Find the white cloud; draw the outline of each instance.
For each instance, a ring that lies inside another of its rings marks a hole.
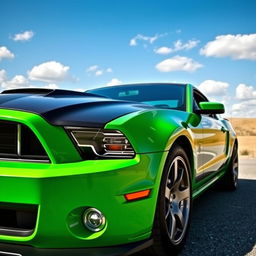
[[[108,67],[110,68],[104,69],[99,69],[101,68],[97,65],[95,65],[88,67],[86,70],[86,71],[90,76],[90,74],[94,74],[96,76],[100,76],[106,73],[110,73],[113,72],[112,68]]]
[[[173,48],[165,47],[161,47],[155,50],[155,53],[164,55],[175,52],[183,50],[189,50],[197,46],[200,41],[198,40],[189,40],[188,42],[184,43],[183,44],[181,40],[177,40],[174,44]]]
[[[29,79],[32,80],[54,83],[54,82],[63,81],[65,80],[70,79],[69,73],[68,73],[70,68],[69,66],[65,66],[62,64],[58,62],[54,61],[49,61],[33,67],[28,73]]]
[[[99,76],[103,75],[103,70],[98,70],[95,72],[95,76]]]
[[[137,34],[136,36],[131,39],[129,45],[132,46],[137,46],[138,44],[139,39],[141,41],[145,41],[150,43],[151,44],[152,44],[158,39],[161,37],[165,36],[166,34],[166,33],[164,34],[157,34],[153,36],[146,36],[141,34]]]
[[[93,72],[97,70],[99,68],[98,65],[94,65],[89,67],[86,69],[86,72]]]
[[[15,55],[8,49],[6,48],[8,47],[3,46],[1,47],[0,48],[0,61],[5,58],[7,59],[11,59],[15,57]]]
[[[224,96],[226,93],[227,89],[229,86],[230,85],[226,82],[211,80],[204,80],[198,87],[199,89],[208,96]]]
[[[17,76],[14,76],[11,80],[2,82],[1,87],[4,89],[13,89],[18,88],[27,87],[29,86],[29,82],[24,76],[20,75],[15,75]]]
[[[7,78],[6,72],[3,68],[1,71],[0,69],[0,86],[5,80],[6,82]]]
[[[53,83],[52,83],[47,84],[49,85],[43,86],[43,88],[54,89],[58,89],[59,87],[57,84]]]
[[[256,60],[256,34],[240,35],[242,34],[233,35],[230,34],[226,35],[221,35],[216,37],[215,40],[209,42],[200,50],[200,54],[208,57],[212,56],[213,57],[230,57],[233,59],[243,59]]]
[[[181,40],[179,40],[174,43],[174,47],[173,51],[188,50],[193,48],[197,46],[200,41],[198,40],[190,40],[186,43],[183,44]]]
[[[123,82],[116,78],[114,78],[109,82],[106,84],[109,86],[111,86],[123,84]]]
[[[166,55],[172,52],[172,49],[167,47],[161,47],[159,48],[154,50],[155,52],[155,53],[163,55]]]
[[[136,46],[137,45],[136,38],[137,37],[133,38],[130,40],[130,46]]]
[[[256,117],[256,99],[251,99],[253,100],[242,101],[244,102],[233,104],[232,107],[232,116],[243,117]]]
[[[22,33],[15,34],[13,37],[13,40],[16,41],[27,41],[31,39],[34,35],[34,32],[30,30],[31,31],[26,31]]]
[[[236,98],[243,100],[246,100],[256,98],[256,88],[255,88],[252,86],[251,86],[244,84],[240,83],[242,84],[239,84],[236,88]]]
[[[31,85],[29,81],[25,76],[21,75],[17,75],[15,76],[10,80],[7,79],[7,75],[5,70],[0,70],[0,87],[5,90],[8,89],[12,89],[28,87],[35,88],[40,87],[38,88],[43,88],[58,89],[59,87],[58,85],[53,83],[49,83],[48,85],[43,86],[39,86]]]
[[[182,71],[187,71],[192,72],[202,67],[203,67],[203,65],[193,60],[193,59],[177,55],[171,58],[165,60],[161,62],[156,65],[156,69],[162,72]]]

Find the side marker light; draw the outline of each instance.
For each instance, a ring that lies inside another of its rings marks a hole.
[[[145,198],[149,197],[151,190],[149,189],[145,190],[139,191],[138,192],[130,193],[124,195],[126,200],[129,201],[131,201]]]

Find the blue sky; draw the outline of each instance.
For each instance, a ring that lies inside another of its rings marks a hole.
[[[87,89],[110,84],[140,82],[180,82],[191,83],[197,86],[213,100],[224,102],[227,108],[227,116],[256,116],[256,0],[221,0],[210,1],[202,0],[159,0],[155,1],[147,0],[82,0],[48,0],[40,1],[22,0],[0,0],[1,13],[0,20],[0,90],[6,89],[33,86],[73,89]]]

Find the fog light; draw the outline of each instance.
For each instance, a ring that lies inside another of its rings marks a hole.
[[[96,232],[100,231],[105,227],[106,221],[105,216],[98,210],[94,208],[90,208],[86,209],[83,215],[83,220],[85,227],[89,229],[91,231]]]

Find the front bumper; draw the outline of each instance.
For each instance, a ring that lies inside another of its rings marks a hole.
[[[73,249],[41,249],[35,248],[28,246],[16,246],[8,244],[4,244],[0,243],[0,256],[28,256],[71,256],[69,255],[76,256],[120,256],[120,255],[127,256],[133,254],[142,250],[152,245],[153,241],[151,240],[147,240],[128,244],[119,246],[106,247],[98,248]]]
[[[36,224],[33,234],[27,236],[16,236],[0,235],[0,243],[8,243],[18,245],[26,245],[38,248],[79,248],[112,246],[132,243],[150,238],[156,204],[161,171],[163,163],[163,153],[152,153],[148,154],[137,155],[134,159],[116,160],[83,161],[74,163],[64,164],[15,163],[11,162],[0,162],[0,203],[38,205],[38,212]],[[100,210],[106,217],[107,223],[105,228],[101,232],[93,233],[84,227],[81,218],[83,211],[88,207],[94,207]],[[138,191],[151,188],[150,197],[132,202],[126,202],[124,194]]]

